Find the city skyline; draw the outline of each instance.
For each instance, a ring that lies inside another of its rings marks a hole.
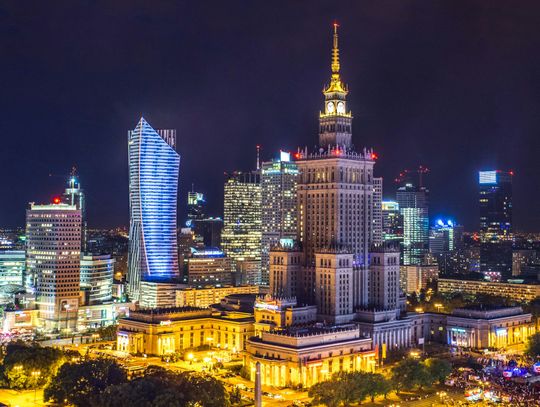
[[[193,184],[208,197],[208,214],[221,216],[223,171],[255,168],[255,144],[262,144],[262,160],[274,159],[280,148],[295,151],[298,146],[311,148],[317,129],[315,112],[320,109],[320,86],[328,77],[329,18],[334,17],[341,23],[343,71],[351,90],[349,108],[355,112],[354,145],[373,147],[379,156],[377,171],[384,179],[384,199],[394,199],[395,185],[391,182],[402,169],[424,165],[432,170],[426,180],[431,193],[431,215],[452,216],[468,230],[477,230],[476,172],[485,169],[515,170],[514,199],[516,230],[534,231],[540,229],[540,217],[534,203],[538,180],[534,159],[536,126],[533,113],[536,101],[534,67],[538,65],[532,50],[538,38],[528,17],[518,10],[503,19],[509,9],[500,4],[490,10],[473,1],[464,19],[453,19],[445,12],[453,6],[421,6],[423,12],[401,21],[399,16],[411,9],[407,2],[383,12],[382,6],[345,4],[323,13],[315,7],[307,19],[297,19],[303,7],[289,7],[277,23],[254,24],[253,9],[238,10],[221,33],[215,26],[219,5],[203,19],[202,10],[195,6],[186,10],[186,16],[199,16],[200,24],[189,23],[176,7],[159,6],[130,11],[113,31],[116,35],[133,19],[146,28],[157,28],[153,38],[139,32],[135,37],[150,61],[168,56],[164,65],[151,65],[135,51],[126,31],[102,50],[103,34],[92,40],[78,36],[82,53],[73,53],[69,45],[48,51],[67,58],[74,64],[61,87],[47,73],[43,79],[31,78],[23,85],[20,81],[26,76],[15,71],[27,58],[35,58],[36,68],[52,74],[56,68],[38,49],[29,47],[22,53],[7,47],[6,77],[13,79],[6,89],[6,118],[0,128],[6,134],[20,133],[21,137],[6,137],[0,158],[6,167],[0,179],[13,196],[0,204],[0,226],[8,227],[24,226],[24,209],[29,201],[47,202],[64,188],[63,182],[47,175],[67,174],[72,165],[76,165],[87,195],[89,227],[127,226],[129,213],[127,195],[128,182],[125,132],[142,113],[158,127],[178,129],[178,150],[183,157],[179,197],[179,219],[185,218],[185,194]],[[46,11],[37,7],[33,15],[25,15],[15,6],[5,6],[5,14],[15,21],[33,23],[50,40],[56,36],[48,26],[33,20]],[[67,23],[59,18],[68,12],[47,10],[60,19],[60,33],[76,20],[86,29],[92,29],[75,14]],[[22,46],[36,35],[15,30],[5,36]],[[492,24],[481,28],[487,32],[473,44],[467,44],[467,34],[479,30],[486,15]],[[510,70],[503,57],[509,52],[514,52],[518,43],[524,51]],[[113,29],[111,21],[93,14],[92,25]],[[23,120],[23,116],[39,117],[39,129]],[[15,176],[9,171],[16,163],[31,162],[18,170]],[[110,19],[120,18],[121,8],[111,8]],[[89,54],[108,57],[107,63],[95,57],[87,67]],[[121,62],[113,51],[127,46]],[[447,24],[443,33],[429,20]],[[460,74],[473,66],[473,78]],[[136,64],[132,73],[123,72],[124,66]],[[159,51],[150,47],[156,40],[162,43]],[[427,30],[433,40],[424,40],[422,30]],[[0,43],[3,50],[7,45],[4,38]],[[440,156],[452,157],[450,164]],[[86,109],[88,103],[99,107]]]

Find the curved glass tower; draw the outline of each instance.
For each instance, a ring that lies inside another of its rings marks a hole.
[[[142,117],[135,129],[128,133],[129,159],[130,226],[129,237],[128,272],[128,291],[132,301],[139,301],[140,281],[166,281],[179,276],[177,245],[177,197],[180,156],[175,150],[176,135],[174,130],[154,130]]]

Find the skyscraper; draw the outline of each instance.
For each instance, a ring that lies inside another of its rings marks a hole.
[[[290,153],[281,152],[278,160],[262,163],[261,172],[262,218],[262,284],[269,285],[269,252],[271,247],[279,243],[282,238],[292,242],[297,236],[297,226],[298,222],[297,209],[297,184],[299,173],[296,163],[290,161]]]
[[[429,249],[429,225],[428,190],[424,186],[419,187],[407,182],[405,185],[398,188],[396,196],[400,212],[403,218],[403,265],[416,265],[423,264]]]
[[[82,225],[81,242],[81,252],[86,252],[87,248],[87,238],[88,238],[86,210],[86,200],[85,195],[80,183],[79,178],[76,173],[76,169],[74,167],[68,180],[68,186],[65,191],[62,198],[63,202],[69,205],[73,205],[81,211],[81,221]]]
[[[205,211],[204,209],[206,202],[204,195],[193,190],[188,192],[188,199],[187,212],[188,222],[197,219],[203,219],[205,216]],[[186,226],[191,226],[190,224]]]
[[[352,275],[353,297],[351,304],[352,308],[368,305],[367,280],[368,254],[373,238],[374,187],[373,172],[376,157],[371,150],[355,151],[352,141],[352,114],[347,109],[347,99],[348,89],[341,79],[337,27],[336,23],[334,27],[330,84],[324,88],[324,111],[319,113],[319,147],[314,153],[308,153],[307,149],[299,150],[295,157],[300,173],[298,189],[299,236],[306,264],[302,281],[297,285],[304,290],[302,302],[314,303],[315,291],[315,252],[330,249],[340,252],[344,250],[353,255]]]
[[[480,220],[480,237],[481,241],[480,252],[480,271],[490,279],[495,280],[511,278],[512,274],[512,179],[513,173],[499,170],[479,171],[479,198]]]
[[[398,203],[394,201],[382,201],[382,215],[383,241],[394,241],[400,245],[402,244],[403,238],[403,218],[400,212]]]
[[[128,265],[128,292],[132,301],[140,301],[140,281],[155,282],[166,282],[179,276],[177,244],[177,199],[180,156],[175,150],[176,144],[176,130],[154,130],[142,117],[135,129],[128,133],[129,163],[130,219]]]
[[[260,282],[261,236],[261,192],[260,175],[257,171],[244,173],[236,172],[227,176],[224,188],[224,226],[222,234],[222,248],[226,255],[236,261],[252,260],[259,262],[259,276],[258,281]]]
[[[81,211],[74,205],[69,205],[61,202],[60,198],[55,198],[54,204],[37,205],[32,202],[26,213],[27,259],[27,270],[35,291],[37,305],[42,326],[46,331],[66,329],[73,329],[76,325],[80,291],[80,261],[81,239]]]

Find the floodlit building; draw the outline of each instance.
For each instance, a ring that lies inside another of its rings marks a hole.
[[[164,355],[189,349],[193,349],[205,345],[227,350],[233,353],[238,353],[245,350],[247,339],[254,334],[252,315],[238,312],[229,312],[217,313],[210,310],[191,307],[176,307],[174,308],[166,308],[131,311],[128,317],[119,320],[117,339],[117,350],[133,354],[142,353],[150,355]]]
[[[198,288],[192,287],[184,287],[176,290],[176,307],[186,307],[188,306],[202,308],[207,308],[214,304],[220,303],[227,296],[235,294],[261,294],[261,286],[248,285],[244,286],[232,286],[214,287],[214,286]]]
[[[304,387],[310,387],[319,382],[330,379],[334,373],[343,372],[360,371],[373,372],[375,368],[375,353],[372,349],[371,339],[362,337],[356,325],[345,325],[338,327],[326,327],[321,325],[309,327],[292,327],[282,330],[262,332],[260,337],[252,337],[247,340],[246,352],[244,354],[244,364],[251,373],[251,380],[255,381],[255,363],[260,363],[262,385],[282,387],[300,385]]]
[[[24,284],[24,278],[26,266],[25,267],[26,259],[26,252],[23,250],[0,250],[0,287],[8,285],[22,287]]]
[[[269,273],[270,251],[273,246],[278,244],[283,239],[294,241],[297,237],[298,216],[297,211],[297,185],[299,173],[297,165],[289,159],[291,154],[281,151],[279,159],[269,162],[263,162],[261,168],[262,221],[262,251],[261,270],[262,284],[269,285]]]
[[[300,171],[298,183],[298,196],[299,238],[303,252],[305,265],[301,278],[297,286],[303,289],[298,295],[301,303],[315,303],[316,273],[316,251],[333,247],[348,249],[353,255],[354,262],[353,267],[351,304],[353,308],[366,305],[368,301],[368,256],[374,234],[374,195],[376,189],[373,172],[376,156],[371,150],[357,151],[352,145],[352,113],[348,110],[347,101],[348,88],[341,79],[337,28],[337,24],[334,28],[330,84],[324,88],[324,109],[319,115],[319,147],[310,154],[307,148],[298,150],[294,157]]]
[[[62,203],[60,198],[55,198],[52,204],[39,205],[32,203],[26,213],[27,259],[27,270],[34,289],[40,319],[43,330],[52,331],[75,329],[76,325],[80,291],[80,261],[81,239],[81,212],[76,206]]]
[[[437,265],[411,265],[407,266],[402,266],[400,271],[401,275],[401,283],[402,290],[409,294],[416,292],[419,294],[422,289],[426,289],[428,284],[438,280],[439,273],[439,269]]]
[[[177,199],[180,156],[175,150],[176,144],[176,130],[154,130],[142,117],[135,129],[128,132],[129,162],[130,219],[128,266],[128,293],[132,301],[140,301],[140,281],[165,282],[179,277],[177,233]]]
[[[82,255],[80,262],[80,287],[84,294],[84,305],[90,305],[101,304],[112,300],[112,288],[114,272],[114,266],[115,260],[109,255]]]

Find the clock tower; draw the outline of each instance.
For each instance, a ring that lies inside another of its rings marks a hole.
[[[319,146],[323,148],[338,146],[343,147],[348,150],[352,148],[352,115],[350,111],[347,111],[347,104],[346,97],[348,93],[347,87],[342,81],[340,75],[340,67],[338,42],[337,23],[334,23],[333,43],[331,68],[332,72],[330,84],[323,89],[324,99],[324,111],[320,112],[319,121]]]

